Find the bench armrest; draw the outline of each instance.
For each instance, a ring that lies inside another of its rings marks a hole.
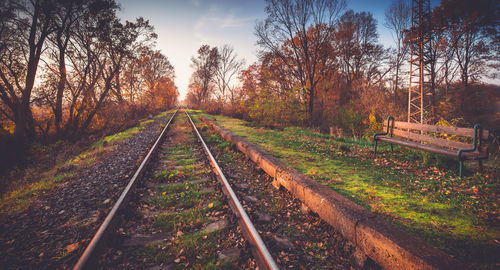
[[[477,135],[479,134],[478,129],[480,132],[481,127],[480,124],[475,124],[474,127],[473,146],[473,148],[469,149],[459,149],[457,152],[457,156],[459,160],[463,159],[461,157],[462,153],[467,152],[473,152],[477,150],[478,144],[478,140],[480,140],[480,136]]]
[[[387,128],[385,133],[375,133],[373,137],[374,141],[376,141],[376,137],[380,135],[382,135],[384,136],[389,134],[390,131],[391,135],[392,138],[392,129],[394,125],[394,118],[391,116],[390,115],[387,119]],[[392,126],[391,123],[391,119],[392,121]]]

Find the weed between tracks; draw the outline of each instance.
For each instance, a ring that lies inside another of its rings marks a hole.
[[[456,160],[405,148],[395,147],[394,153],[390,152],[388,144],[382,144],[381,153],[374,160],[372,154],[372,141],[337,138],[296,127],[285,128],[283,131],[252,127],[250,123],[222,116],[206,116],[215,119],[226,129],[249,140],[296,169],[374,212],[378,213],[397,226],[422,238],[439,248],[476,267],[495,268],[500,262],[496,254],[500,254],[500,212],[498,206],[500,202],[500,186],[498,180],[500,176],[498,169],[489,169],[483,174],[478,173],[461,179],[456,176]]]
[[[212,209],[218,211],[222,210],[221,205],[218,201],[214,204],[212,203],[211,207],[208,206],[188,209],[180,212],[173,212],[165,214],[160,216],[155,219],[155,224],[163,230],[167,231],[171,230],[176,231],[183,228],[187,225],[194,227],[198,225],[197,227],[202,224],[210,222],[210,220],[207,216],[207,213]]]
[[[174,192],[170,192],[162,191],[162,189],[159,190],[163,196],[156,197],[150,202],[159,208],[164,207],[189,208],[195,206],[201,206],[207,201],[215,200],[217,198],[210,192],[206,192],[201,188],[192,187],[191,188],[189,184],[185,184],[185,187],[183,184],[183,191],[182,189],[178,191],[175,189]],[[174,184],[175,188],[177,188],[177,184]]]

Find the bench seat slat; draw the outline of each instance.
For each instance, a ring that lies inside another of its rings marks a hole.
[[[398,121],[394,121],[394,127],[400,129],[421,130],[427,132],[443,133],[448,134],[461,136],[473,138],[474,134],[474,129],[470,128],[466,128],[446,126],[438,126],[423,124],[411,123]],[[487,140],[489,135],[489,131],[485,129],[481,129],[480,136],[482,140]]]
[[[450,148],[459,149],[469,149],[473,147],[473,145],[471,144],[453,141],[448,140],[440,138],[433,137],[426,135],[419,134],[401,130],[393,129],[393,133],[394,135],[410,139],[410,140],[421,141],[433,144]]]
[[[440,154],[456,157],[458,149],[456,150],[441,148],[431,145],[422,144],[417,142],[409,141],[404,139],[391,137],[387,136],[377,136],[377,140],[385,141],[390,143],[394,143],[405,146],[419,149]],[[488,154],[486,147],[479,147],[477,151],[471,152],[466,152],[462,153],[462,159],[483,159],[487,158]]]
[[[487,147],[478,147],[478,150],[477,150],[473,152],[464,152],[462,153],[462,157],[465,159],[486,159],[488,158],[488,154]]]
[[[427,145],[416,142],[410,141],[403,139],[385,136],[378,136],[377,139],[383,141],[399,144],[405,146],[419,149],[437,153],[446,155],[451,156],[456,156],[457,154],[457,150],[453,150],[449,149],[441,148],[431,145]]]

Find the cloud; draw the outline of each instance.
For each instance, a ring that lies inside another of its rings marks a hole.
[[[200,7],[202,3],[201,0],[191,0],[191,3],[196,7]]]
[[[229,16],[225,18],[221,18],[221,21],[223,21],[221,28],[233,28],[244,27],[250,24],[253,24],[256,18],[255,17],[237,18],[234,17],[234,14],[230,14]]]
[[[208,14],[200,17],[196,21],[193,28],[193,32],[196,37],[203,42],[218,41],[228,35],[228,31],[236,32],[240,29],[251,27],[256,19],[256,16],[251,16],[241,17],[235,9],[229,11],[229,12],[221,10],[215,6],[211,6],[208,11]]]

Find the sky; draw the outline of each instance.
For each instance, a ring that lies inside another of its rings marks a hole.
[[[175,81],[180,93],[180,100],[184,99],[190,77],[193,71],[190,66],[192,56],[194,56],[201,45],[220,46],[226,44],[231,44],[240,58],[244,58],[247,66],[257,61],[258,46],[256,44],[257,39],[254,33],[254,27],[257,21],[263,21],[266,17],[264,0],[139,0],[117,0],[121,8],[119,15],[122,19],[132,21],[139,17],[144,17],[155,27],[155,31],[158,35],[157,46],[170,61],[175,69],[176,77]],[[383,26],[385,10],[392,1],[356,0],[347,0],[347,9],[352,9],[356,12],[367,11],[372,13],[378,24],[379,41],[386,47],[394,46],[394,42],[390,31]],[[431,0],[433,6],[438,3],[438,0]]]

